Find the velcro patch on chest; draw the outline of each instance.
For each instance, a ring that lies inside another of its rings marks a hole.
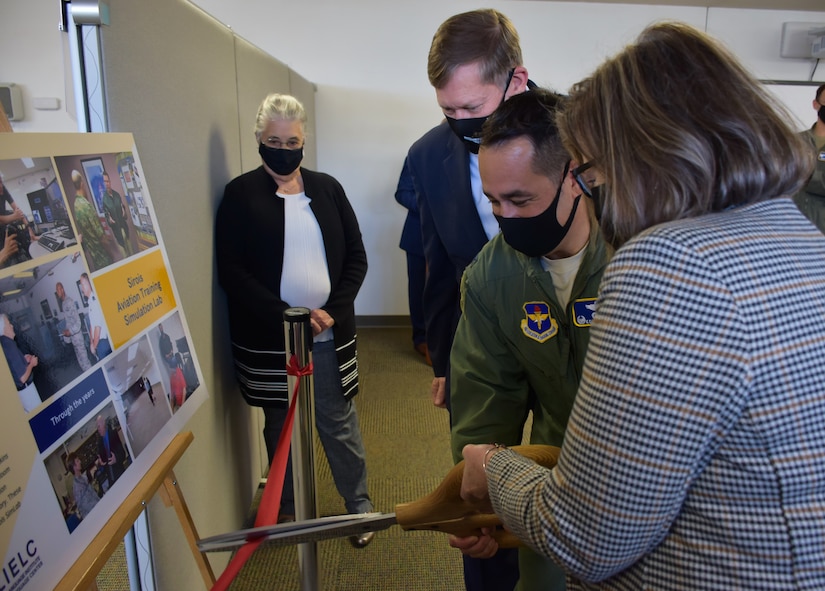
[[[574,325],[578,327],[589,327],[592,323],[595,314],[596,302],[596,298],[585,298],[585,299],[574,300],[572,313]]]
[[[526,336],[536,341],[541,343],[558,334],[558,322],[551,316],[548,304],[544,302],[525,302],[522,307],[525,313],[525,318],[521,320],[521,329]]]

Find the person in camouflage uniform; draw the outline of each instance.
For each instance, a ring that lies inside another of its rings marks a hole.
[[[100,269],[112,263],[112,259],[104,245],[105,234],[96,210],[88,196],[88,189],[85,185],[82,176],[77,170],[73,170],[71,176],[76,192],[74,204],[74,215],[76,224],[88,265],[92,271]]]

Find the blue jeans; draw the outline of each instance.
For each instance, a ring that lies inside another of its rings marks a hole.
[[[315,401],[316,428],[328,460],[337,490],[344,500],[346,509],[349,513],[373,512],[373,505],[367,491],[365,453],[358,422],[357,412],[353,402],[344,398],[334,341],[313,344],[313,378]],[[271,462],[279,434],[285,419],[287,408],[264,408],[265,419],[264,436]],[[294,514],[294,494],[292,484],[291,457],[287,467],[281,506],[282,513]]]

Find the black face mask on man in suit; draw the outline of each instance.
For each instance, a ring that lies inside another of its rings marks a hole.
[[[478,154],[480,146],[481,136],[481,129],[488,116],[473,118],[457,119],[446,116],[445,117],[450,128],[465,145],[471,153]],[[499,106],[505,101],[506,94],[516,69],[511,69],[509,74]]]

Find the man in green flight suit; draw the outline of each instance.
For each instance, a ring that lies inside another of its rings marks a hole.
[[[454,461],[460,461],[465,444],[494,443],[513,445],[521,443],[527,417],[532,413],[531,443],[560,446],[579,383],[597,298],[597,289],[610,254],[593,215],[593,204],[583,190],[592,191],[562,146],[555,124],[555,111],[564,97],[541,88],[511,97],[493,113],[483,127],[479,166],[483,189],[501,226],[501,233],[491,240],[464,272],[461,289],[462,314],[451,353],[452,420],[451,442]],[[565,588],[565,575],[559,567],[527,548],[519,549],[520,580],[517,589],[525,591]],[[477,538],[451,538],[451,544],[480,559],[493,555],[473,553]]]
[[[794,200],[801,211],[818,227],[820,231],[825,232],[825,83],[817,88],[815,98],[813,102],[813,107],[817,112],[817,120],[811,128],[803,133],[809,140],[815,152],[816,164],[814,172],[807,185],[798,193],[794,196]]]
[[[92,271],[98,270],[113,263],[112,259],[104,244],[106,237],[97,212],[88,195],[88,188],[80,172],[73,170],[71,174],[72,181],[76,191],[73,208],[75,221],[87,262]]]

